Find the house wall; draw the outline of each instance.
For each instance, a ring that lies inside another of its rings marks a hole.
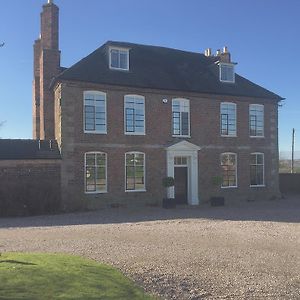
[[[33,159],[31,160],[0,160],[0,216],[5,216],[31,214],[40,214],[58,211],[60,204],[60,160],[53,159]]]
[[[227,202],[272,198],[279,196],[278,180],[277,102],[271,100],[242,97],[210,95],[181,92],[143,89],[74,82],[64,82],[58,86],[60,96],[61,112],[61,126],[61,133],[62,167],[62,198],[66,209],[76,209],[85,207],[96,208],[107,206],[113,204],[129,205],[146,204],[150,205],[160,202],[165,195],[165,191],[161,185],[162,178],[166,176],[166,147],[180,141],[185,140],[201,147],[199,154],[199,196],[200,202],[207,202],[211,196],[224,195]],[[107,134],[87,134],[83,132],[83,94],[84,90],[95,90],[107,93]],[[108,193],[87,195],[84,192],[84,153],[91,151],[102,151],[108,153]],[[129,136],[124,134],[124,98],[125,94],[136,94],[145,96],[146,128],[146,136]],[[125,177],[124,156],[126,151],[140,151],[146,153],[146,192],[125,192]],[[191,138],[184,138],[172,137],[172,100],[175,96],[190,99]],[[220,155],[224,152],[236,152],[238,159],[238,187],[222,189],[211,184],[212,176],[221,176]],[[223,100],[237,103],[237,137],[220,137],[220,104]],[[249,107],[250,103],[265,104],[265,138],[249,138]],[[265,156],[265,179],[266,187],[250,188],[249,160],[251,152],[263,152]],[[163,103],[161,99],[168,99],[168,103]]]

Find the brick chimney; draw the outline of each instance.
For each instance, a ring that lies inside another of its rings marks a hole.
[[[41,34],[34,44],[34,69],[33,92],[33,139],[55,139],[54,130],[54,94],[50,87],[51,80],[60,72],[60,54],[58,41],[59,41],[58,31],[59,27],[59,8],[50,0],[48,0],[48,3],[43,5],[43,9],[41,15]]]
[[[228,53],[228,49],[225,45],[223,48],[223,51],[222,52],[220,51],[217,56],[219,56],[220,60],[220,62],[227,63],[231,63],[231,56],[229,52]]]

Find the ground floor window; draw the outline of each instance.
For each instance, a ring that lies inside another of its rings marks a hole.
[[[106,153],[100,152],[89,152],[85,154],[85,192],[88,193],[107,192],[107,157]]]
[[[264,184],[264,154],[262,153],[253,153],[251,154],[250,163],[250,185],[253,186],[263,186]]]
[[[237,158],[236,160],[237,155],[234,153],[225,153],[221,154],[221,158],[222,178],[222,187],[237,187]]]
[[[140,152],[129,152],[125,154],[125,158],[126,180],[126,191],[138,191],[145,190],[145,154]]]

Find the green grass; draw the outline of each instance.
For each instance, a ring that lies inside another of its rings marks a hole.
[[[146,300],[155,299],[147,295],[131,281],[114,268],[81,257],[58,254],[40,254],[18,253],[2,253],[0,257],[0,299],[27,300],[69,299],[75,300],[80,299],[85,300],[100,299],[111,300],[109,299],[136,300],[141,299]]]

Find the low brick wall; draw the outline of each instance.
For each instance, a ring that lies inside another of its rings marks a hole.
[[[279,181],[280,189],[281,193],[299,193],[300,195],[300,173],[293,173],[295,174],[287,173],[282,173],[280,174],[279,175]]]
[[[60,204],[60,176],[61,160],[38,159],[40,160],[0,160],[0,216],[9,216],[32,215],[50,213],[58,211]]]

